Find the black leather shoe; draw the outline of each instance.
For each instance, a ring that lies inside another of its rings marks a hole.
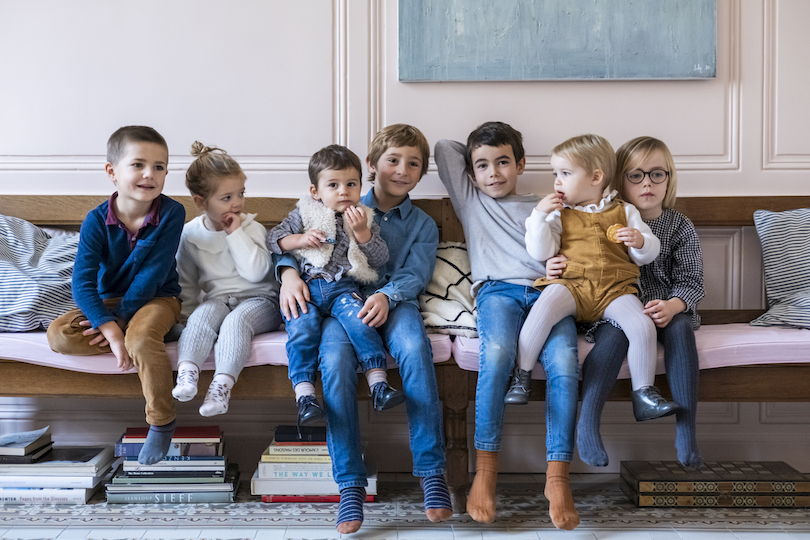
[[[378,382],[371,388],[371,398],[374,409],[378,411],[389,409],[402,403],[405,401],[405,397],[404,393],[391,387],[387,382]]]
[[[679,408],[678,403],[666,401],[660,394],[659,390],[654,386],[648,386],[631,392],[634,416],[637,421],[644,421],[658,418],[674,414]]]
[[[516,366],[513,374],[510,387],[505,396],[504,401],[505,404],[513,404],[524,405],[529,403],[529,398],[531,379],[531,372],[523,370]]]
[[[325,415],[323,410],[314,396],[309,395],[300,397],[297,402],[298,410],[298,415],[297,420],[298,426],[308,426],[316,423],[319,421],[324,419]]]

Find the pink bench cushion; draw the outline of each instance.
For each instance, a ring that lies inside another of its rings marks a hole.
[[[696,333],[696,342],[699,355],[700,369],[707,369],[733,366],[796,363],[810,363],[810,331],[806,330],[771,327],[753,327],[747,324],[728,324],[726,325],[704,325]],[[478,371],[479,339],[457,337],[454,342],[452,355],[455,361],[461,368],[470,371]],[[578,342],[579,348],[579,360],[581,365],[593,345],[585,342],[584,337],[580,337]],[[664,374],[663,347],[659,344],[656,374]],[[539,363],[531,375],[536,379],[545,379],[545,373]],[[618,377],[624,379],[630,378],[629,368],[625,360]]]
[[[53,352],[48,345],[45,332],[27,332],[25,333],[0,333],[0,358],[73,371],[102,374],[120,374],[115,358],[111,353],[94,356],[70,356]],[[286,331],[276,331],[257,336],[253,341],[252,351],[246,367],[262,365],[287,365],[288,361],[285,348],[287,337]],[[449,335],[429,334],[433,351],[434,363],[443,362],[450,358],[452,345]],[[176,370],[176,343],[169,343],[166,346]],[[215,369],[213,352],[202,366],[207,371]],[[396,365],[389,354],[388,367],[395,369]],[[134,369],[129,373],[135,373]]]

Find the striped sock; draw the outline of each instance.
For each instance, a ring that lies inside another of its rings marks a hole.
[[[427,517],[430,521],[435,523],[444,521],[453,516],[452,504],[448,488],[445,479],[443,475],[436,475],[420,479],[424,495],[424,505]]]
[[[348,487],[341,490],[337,521],[337,525],[348,522],[362,522],[364,518],[363,506],[366,496],[365,488],[361,487]]]
[[[421,479],[421,483],[424,494],[424,505],[425,509],[452,509],[452,506],[449,491],[445,479],[443,475],[426,477]]]

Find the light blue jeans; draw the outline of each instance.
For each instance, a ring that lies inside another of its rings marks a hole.
[[[402,303],[389,312],[388,320],[378,331],[398,365],[405,393],[414,476],[425,477],[444,474],[445,468],[441,406],[439,400],[431,346],[418,308],[414,304]],[[333,461],[333,474],[339,488],[366,486],[367,482],[361,447],[356,393],[358,360],[343,327],[332,317],[323,321],[320,348],[320,361],[327,426],[327,439],[329,451]]]
[[[541,293],[532,287],[512,284],[500,281],[486,281],[478,291],[476,301],[478,312],[477,325],[480,339],[479,368],[475,402],[475,428],[474,445],[477,450],[500,451],[504,408],[504,399],[517,358],[518,339],[521,327],[532,306]],[[546,460],[570,462],[573,458],[578,395],[578,366],[576,329],[573,317],[568,316],[554,326],[540,354],[540,358],[547,377],[546,390]]]
[[[289,361],[288,374],[293,386],[303,382],[313,383],[316,377],[321,337],[321,324],[325,317],[334,317],[343,327],[364,372],[371,368],[386,368],[386,354],[384,344],[377,330],[368,326],[357,316],[363,306],[363,302],[352,297],[352,293],[359,294],[357,283],[352,279],[346,278],[333,282],[328,282],[324,279],[313,279],[308,281],[310,296],[307,313],[299,312],[299,317],[285,321],[288,334],[286,349]]]

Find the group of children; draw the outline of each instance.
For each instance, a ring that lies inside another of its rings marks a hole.
[[[74,297],[78,308],[57,319],[48,330],[49,345],[59,353],[84,355],[113,352],[122,371],[137,368],[146,400],[147,440],[137,460],[147,465],[164,459],[175,427],[174,400],[189,401],[197,394],[200,367],[213,348],[217,368],[199,411],[204,417],[226,413],[231,391],[249,356],[253,336],[286,325],[289,374],[297,398],[299,426],[326,419],[329,449],[340,494],[337,531],[348,534],[361,528],[367,480],[362,458],[355,394],[358,366],[363,370],[376,411],[407,404],[414,475],[421,479],[428,519],[439,522],[453,515],[447,485],[440,408],[430,345],[416,301],[432,275],[438,241],[437,224],[411,202],[408,194],[426,173],[431,150],[422,132],[411,126],[396,123],[375,134],[366,159],[372,189],[361,197],[362,163],[346,146],[330,145],[313,154],[309,164],[310,190],[283,221],[269,232],[244,210],[246,176],[236,161],[223,150],[194,143],[185,182],[201,215],[186,224],[183,206],[162,194],[168,163],[168,146],[155,130],[137,125],[120,128],[109,139],[106,170],[117,191],[84,219],[74,273]],[[493,522],[504,405],[528,403],[532,368],[541,361],[547,377],[547,470],[545,492],[553,525],[570,531],[579,523],[568,480],[577,424],[578,368],[575,321],[592,323],[596,346],[584,365],[583,409],[577,438],[581,457],[592,465],[608,464],[599,433],[600,411],[626,352],[631,370],[633,409],[637,421],[677,413],[677,455],[686,465],[701,465],[694,434],[698,362],[693,331],[700,324],[694,308],[703,295],[700,245],[691,222],[673,210],[677,174],[667,146],[650,136],[632,140],[616,152],[602,136],[586,135],[569,139],[551,151],[554,192],[546,197],[517,194],[517,181],[526,166],[521,134],[506,123],[488,122],[471,132],[466,144],[439,140],[434,154],[441,178],[462,224],[470,256],[481,343],[475,417],[476,473],[466,507],[475,521]],[[662,341],[675,402],[666,401],[654,386],[657,339]],[[163,339],[181,319],[176,384]],[[386,379],[387,350],[399,367],[404,391],[392,388]],[[323,383],[324,407],[314,397],[318,369]]]

